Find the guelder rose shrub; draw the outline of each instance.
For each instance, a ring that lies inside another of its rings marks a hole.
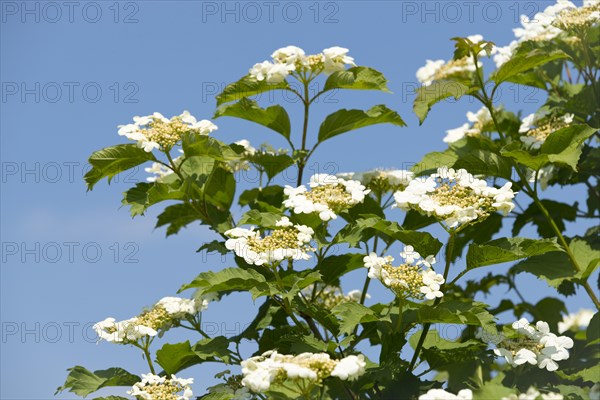
[[[379,170],[307,176],[304,168],[321,143],[359,128],[388,123],[392,130],[406,125],[398,113],[382,104],[364,110],[343,108],[325,117],[316,134],[308,131],[309,116],[317,98],[328,91],[369,90],[388,92],[384,75],[350,57],[347,49],[335,46],[312,55],[293,45],[274,51],[270,60],[250,66],[249,73],[220,93],[214,118],[235,117],[259,124],[284,138],[290,147],[276,150],[268,145],[253,147],[245,138],[230,144],[220,141],[215,123],[197,119],[188,112],[170,118],[156,112],[119,127],[118,134],[133,142],[112,146],[91,154],[91,169],[85,178],[89,188],[130,168],[145,164],[149,179],[124,192],[123,202],[135,217],[164,201],[169,201],[156,222],[171,236],[190,224],[202,223],[214,231],[216,238],[201,249],[235,255],[235,264],[218,271],[205,270],[179,289],[186,297],[165,297],[137,315],[121,320],[110,317],[94,325],[102,346],[118,345],[139,348],[147,364],[140,367],[141,376],[116,367],[92,372],[81,366],[73,367],[60,391],[67,390],[85,397],[104,387],[121,386],[123,394],[146,400],[211,399],[600,399],[600,318],[595,310],[567,310],[561,298],[578,294],[599,308],[596,278],[600,257],[597,220],[600,212],[599,150],[600,102],[600,4],[588,0],[581,8],[560,0],[515,30],[515,41],[502,48],[478,35],[455,39],[452,60],[429,60],[416,74],[422,85],[414,100],[414,111],[422,122],[438,101],[469,96],[478,102],[462,126],[447,130],[445,151],[429,153],[410,170]],[[211,313],[211,301],[228,301],[228,293],[248,291],[256,302],[256,315],[246,330],[235,336],[211,336],[202,330],[201,313]],[[496,103],[497,90],[505,83],[530,86],[548,93],[540,110],[527,116]],[[297,97],[305,113],[295,130],[283,105],[261,106],[252,98],[275,89]],[[185,368],[208,362],[223,363],[222,382],[200,395],[202,378],[190,376]],[[522,273],[539,277],[539,288],[550,286],[556,293],[532,305],[517,278]],[[570,203],[549,199],[546,188],[580,186],[589,196]],[[256,169],[261,179],[258,187],[236,193],[236,171]],[[197,332],[199,341],[153,345],[157,337],[168,338],[174,328]],[[339,282],[351,272],[365,280],[361,290],[343,291]],[[475,301],[495,288],[511,293],[493,304]],[[444,323],[462,327],[462,334],[453,341],[443,337]],[[568,233],[567,222],[590,227],[583,235]],[[279,186],[282,172],[296,172],[294,184]],[[537,237],[520,237],[521,230],[531,223],[537,230]],[[308,87],[319,79],[322,90],[312,94]],[[511,237],[497,237],[502,227],[512,229]],[[470,271],[481,268],[488,270],[479,280]],[[439,225],[440,238],[427,232]],[[244,212],[232,215],[234,201]],[[119,310],[105,310],[110,315],[120,315]]]

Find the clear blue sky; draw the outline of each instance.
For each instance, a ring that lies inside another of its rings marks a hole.
[[[426,152],[443,149],[444,130],[464,124],[466,111],[480,108],[470,100],[438,106],[420,128],[411,106],[416,70],[428,59],[452,57],[450,37],[478,34],[501,45],[509,43],[519,14],[530,14],[549,2],[456,2],[434,1],[216,2],[182,1],[15,2],[1,0],[0,32],[2,97],[0,118],[2,175],[1,206],[2,227],[1,308],[2,329],[0,399],[48,399],[65,378],[67,368],[81,364],[92,370],[121,365],[134,374],[148,372],[136,349],[95,342],[91,324],[106,317],[129,318],[161,297],[174,294],[181,284],[194,278],[200,272],[232,265],[219,256],[196,254],[196,248],[215,237],[206,229],[195,225],[166,240],[163,229],[153,230],[159,208],[134,221],[120,204],[121,192],[147,175],[140,169],[120,178],[109,187],[104,182],[88,194],[82,179],[90,152],[123,141],[116,133],[116,125],[129,122],[132,116],[160,111],[169,117],[187,109],[199,118],[210,118],[214,111],[216,89],[243,76],[254,63],[266,60],[274,49],[292,44],[302,47],[309,53],[337,45],[349,48],[357,63],[381,70],[388,77],[393,95],[380,93],[338,93],[322,102],[312,116],[312,133],[325,115],[338,108],[364,108],[383,103],[400,112],[409,128],[373,127],[330,140],[317,151],[312,167],[327,172],[362,170],[377,167],[398,167],[418,161]],[[210,307],[204,316],[206,330],[231,336],[250,320],[256,307],[246,295],[233,295]],[[244,121],[224,118],[215,122],[221,128],[213,135],[228,142],[246,138],[256,145],[268,140],[277,147],[285,145],[279,136]],[[512,110],[534,111],[540,98],[531,89],[507,87],[501,100]],[[205,364],[181,374],[195,378],[199,395],[221,368]],[[553,293],[534,278],[520,277],[518,281],[529,286],[525,296],[531,301]],[[354,273],[343,286],[346,291],[360,287],[367,270]],[[570,310],[591,306],[584,296],[566,299]],[[371,284],[372,303],[390,297],[377,283]],[[299,106],[283,99],[292,115],[296,135],[299,127]],[[562,200],[571,202],[584,191],[578,190],[565,194],[555,191]],[[173,342],[187,339],[186,335],[171,331],[165,338]],[[499,290],[486,300],[495,305],[505,293]],[[584,231],[584,226],[568,226],[574,234]],[[73,398],[64,392],[58,398]],[[390,215],[402,218],[398,210]],[[535,235],[530,229],[522,235]]]

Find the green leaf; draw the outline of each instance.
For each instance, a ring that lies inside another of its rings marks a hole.
[[[413,104],[413,110],[418,117],[421,125],[423,123],[427,116],[433,105],[452,96],[456,101],[473,90],[466,85],[455,81],[434,81],[431,85],[422,87],[418,89],[416,98]]]
[[[197,220],[200,220],[200,216],[196,210],[193,207],[186,203],[179,204],[175,204],[167,207],[157,218],[156,228],[168,225],[166,232],[167,236],[169,236],[177,233],[184,227]]]
[[[280,134],[289,140],[291,131],[289,115],[283,107],[276,105],[264,109],[259,106],[257,102],[243,97],[241,100],[235,103],[219,105],[213,118],[218,118],[224,116],[236,117],[257,123],[271,129]]]
[[[382,73],[372,68],[359,66],[361,67],[355,67],[342,71],[338,71],[330,75],[326,81],[323,92],[334,89],[369,90],[378,90],[386,92],[390,92],[387,86],[387,80]]]
[[[541,255],[531,257],[516,264],[511,270],[512,273],[528,272],[542,279],[545,279],[549,285],[556,288],[567,279],[573,278],[576,272],[567,255],[565,252],[549,252]]]
[[[586,125],[573,125],[553,132],[547,137],[542,146],[539,154],[532,154],[528,151],[523,149],[520,143],[514,142],[506,146],[501,152],[502,155],[512,158],[518,162],[536,171],[550,163],[568,166],[575,171],[577,171],[577,165],[582,152],[583,143],[592,135],[597,131]]]
[[[194,345],[193,350],[201,362],[210,361],[219,361],[228,364],[230,363],[230,352],[228,349],[230,340],[223,336],[218,336],[211,338],[206,338],[201,340]]]
[[[257,210],[250,210],[243,214],[238,223],[239,226],[244,225],[254,225],[259,226],[265,228],[271,228],[275,227],[277,222],[282,218],[282,215],[269,212],[260,212]]]
[[[569,247],[574,255],[578,265],[580,266],[581,270],[577,275],[577,277],[584,281],[600,266],[600,251],[594,249],[584,240],[577,238],[573,238],[569,244]]]
[[[192,347],[189,341],[175,344],[165,344],[162,348],[157,351],[157,362],[164,370],[169,375],[173,374],[197,364],[205,362],[217,362],[230,363],[229,340],[223,336],[218,336],[213,338],[206,338],[199,341]]]
[[[459,157],[457,153],[452,149],[448,149],[442,152],[432,152],[425,155],[421,161],[413,166],[410,170],[417,176],[428,175],[436,172],[439,167],[445,167],[451,166],[455,164]]]
[[[369,217],[371,218],[361,219],[356,222],[356,225],[361,229],[366,229],[370,228],[389,236],[391,239],[399,241],[407,245],[413,246],[415,250],[424,256],[432,255],[436,255],[442,246],[442,243],[427,232],[412,231],[403,229],[398,223],[385,220],[378,217]]]
[[[108,396],[95,398],[92,400],[130,400],[126,398],[121,396],[115,396],[112,395]]]
[[[179,290],[179,292],[192,288],[197,288],[200,295],[222,292],[243,291],[249,291],[252,289],[266,289],[268,285],[265,277],[256,271],[251,269],[231,268],[226,268],[217,272],[209,271],[201,273],[190,283],[182,286]]]
[[[142,182],[123,193],[123,197],[122,204],[130,206],[130,213],[132,216],[143,215],[146,210],[151,206],[166,200],[180,200],[184,198],[184,193],[178,190],[172,188],[172,186],[167,184],[158,182],[148,183]]]
[[[207,164],[210,159],[225,162],[237,160],[241,158],[240,154],[231,146],[224,143],[212,137],[205,135],[192,134],[190,135],[185,135],[182,140],[182,148],[186,157],[186,158],[195,157],[207,157]],[[187,164],[190,160],[185,160],[183,165]]]
[[[520,52],[512,56],[510,60],[505,63],[497,70],[492,74],[491,79],[498,84],[525,72],[554,60],[569,58],[563,51],[558,51],[547,52],[540,49],[537,49],[526,53]]]
[[[418,322],[458,324],[473,325],[484,327],[489,332],[495,332],[495,317],[487,311],[485,304],[478,302],[465,302],[457,300],[450,300],[439,304],[436,306],[423,305],[417,310]]]
[[[231,400],[235,399],[235,395],[231,393],[227,392],[212,392],[214,393],[209,393],[198,398],[198,399],[203,400]],[[229,387],[224,385],[225,386],[225,390],[231,390]]]
[[[516,218],[512,230],[512,234],[516,236],[526,224],[530,222],[537,226],[537,230],[540,236],[550,238],[555,236],[554,230],[536,203],[531,203],[527,209]],[[562,233],[565,229],[565,221],[575,221],[576,217],[576,207],[563,203],[558,202],[551,200],[545,199],[540,201],[544,207],[553,217],[554,221]]]
[[[488,176],[501,177],[507,179],[511,179],[512,165],[509,159],[500,155],[498,146],[493,142],[482,135],[481,137],[467,137],[450,145],[452,149],[459,157],[453,164],[447,166],[457,169],[463,168],[475,175],[479,174]]]
[[[147,152],[140,148],[135,144],[123,144],[105,148],[95,152],[89,157],[89,162],[92,167],[86,174],[84,178],[88,186],[88,190],[92,190],[96,183],[104,178],[108,178],[109,183],[115,175],[135,167],[148,161],[157,161],[152,152]]]
[[[587,328],[586,333],[586,339],[588,343],[592,343],[600,341],[600,313],[596,312],[592,318]]]
[[[239,101],[244,98],[250,97],[265,92],[273,90],[289,90],[289,84],[285,81],[275,84],[268,83],[267,80],[259,81],[249,75],[246,75],[236,82],[226,86],[222,93],[216,96],[218,106],[222,104],[234,101]]]
[[[322,281],[324,285],[335,285],[339,282],[339,278],[352,271],[364,267],[363,254],[346,254],[342,255],[335,255],[327,257],[321,260],[315,268],[322,276]]]
[[[466,259],[468,269],[514,261],[524,258],[544,254],[550,252],[560,251],[561,247],[557,244],[555,239],[544,239],[538,240],[516,237],[518,238],[502,238],[494,240],[481,244],[474,243],[469,246]]]
[[[165,343],[162,348],[156,351],[156,361],[164,370],[167,375],[175,374],[182,370],[197,364],[199,363],[199,359],[196,353],[193,352],[189,341],[173,344]]]
[[[205,201],[208,201],[219,209],[228,211],[234,199],[236,186],[236,182],[232,172],[219,166],[214,168],[206,181],[203,192]]]
[[[283,171],[295,163],[294,159],[286,154],[273,154],[260,152],[250,157],[251,163],[255,165],[258,169],[263,171],[267,174],[267,178],[270,180]]]
[[[209,253],[217,252],[223,255],[227,254],[229,251],[225,246],[224,242],[221,242],[217,240],[213,240],[213,241],[203,244],[197,251],[197,252],[201,252],[205,250]]]
[[[444,338],[435,330],[430,330],[427,335],[423,344],[422,353],[422,358],[427,361],[429,367],[437,369],[448,369],[443,367],[452,367],[459,363],[470,361],[481,360],[481,353],[488,347],[481,341],[472,339],[461,342],[459,337],[455,342]],[[419,341],[422,331],[418,331],[410,337],[409,343],[414,349]]]
[[[340,333],[350,334],[358,324],[369,322],[375,322],[380,320],[373,310],[355,302],[345,302],[334,307],[331,312],[341,320],[340,327]]]
[[[247,205],[251,207],[254,203],[259,202],[265,203],[271,206],[280,208],[282,204],[284,196],[283,191],[283,187],[275,185],[261,188],[256,188],[247,190],[241,193],[239,200],[239,203],[242,207]]]
[[[384,105],[377,105],[366,111],[341,109],[329,115],[320,126],[318,137],[319,142],[322,142],[340,134],[357,129],[372,125],[384,123],[388,123],[399,126],[407,126],[402,119],[395,111],[389,109]]]
[[[460,230],[455,236],[455,242],[452,257],[453,261],[461,256],[465,247],[472,242],[480,244],[490,241],[495,234],[502,228],[503,217],[498,213],[493,213],[483,220],[479,221]]]
[[[136,375],[131,374],[123,369],[119,368],[112,368],[104,370],[99,370],[92,372],[81,366],[76,366],[69,369],[69,374],[63,386],[58,388],[55,395],[67,389],[72,392],[80,396],[84,397],[104,387],[125,386],[131,386],[140,381],[140,377]]]

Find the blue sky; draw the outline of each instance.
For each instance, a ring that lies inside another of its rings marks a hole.
[[[193,226],[166,240],[163,229],[153,229],[160,207],[133,221],[120,205],[121,192],[146,176],[142,168],[118,178],[112,185],[99,184],[93,192],[87,192],[82,178],[86,171],[86,159],[93,150],[123,142],[116,132],[116,126],[130,121],[131,117],[159,111],[170,117],[186,109],[199,118],[213,117],[217,89],[243,76],[254,63],[267,59],[273,50],[293,43],[311,53],[336,45],[349,48],[357,63],[377,68],[388,77],[393,94],[371,92],[337,93],[320,101],[311,117],[311,140],[324,116],[339,108],[366,108],[383,103],[402,114],[409,128],[377,126],[332,139],[318,148],[310,168],[326,172],[357,171],[379,167],[401,167],[418,161],[426,152],[443,149],[445,130],[464,124],[466,111],[480,109],[471,99],[439,105],[421,127],[411,110],[416,70],[428,59],[452,57],[451,37],[478,33],[502,46],[510,41],[520,13],[531,15],[549,2],[333,1],[313,2],[101,1],[91,2],[0,1],[1,154],[2,168],[1,213],[2,220],[1,315],[2,322],[0,399],[49,399],[65,377],[67,368],[81,364],[92,370],[120,365],[133,373],[146,373],[145,364],[136,349],[96,343],[90,325],[108,316],[127,319],[163,296],[173,295],[181,284],[194,278],[199,272],[231,265],[231,258],[195,253],[196,248],[215,237],[204,227]],[[233,335],[250,320],[257,305],[246,295],[233,295],[210,307],[204,316],[205,327],[216,334]],[[229,143],[244,138],[256,145],[267,141],[277,147],[286,145],[279,136],[241,120],[221,118],[215,136]],[[511,110],[534,111],[543,97],[529,89],[506,86],[501,99]],[[221,368],[207,364],[182,373],[195,379],[199,395]],[[531,302],[553,293],[544,283],[523,275],[518,281],[530,288],[525,295]],[[297,136],[300,122],[299,105],[275,96],[290,112]],[[579,189],[565,193],[552,189],[546,194],[570,202],[584,194]],[[357,271],[344,284],[345,291],[361,286],[365,271]],[[570,310],[592,305],[583,295],[566,299]],[[376,283],[371,285],[372,302],[385,300],[387,295]],[[165,336],[170,342],[199,338],[172,331]],[[495,304],[507,293],[497,289],[486,301]],[[586,227],[570,225],[570,233],[581,233]],[[65,399],[74,397],[64,392],[56,398]],[[247,176],[241,187],[251,186]],[[536,235],[530,228],[521,234]]]

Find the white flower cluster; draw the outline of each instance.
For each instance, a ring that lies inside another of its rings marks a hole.
[[[310,179],[309,185],[312,190],[308,191],[304,184],[296,188],[286,185],[284,191],[287,198],[282,204],[287,208],[291,208],[295,214],[305,214],[318,213],[322,221],[327,221],[337,218],[337,214],[352,207],[357,204],[363,202],[365,197],[370,191],[358,181],[339,178],[333,175],[323,174],[315,174]]]
[[[110,317],[93,325],[93,327],[100,340],[105,340],[112,343],[126,343],[135,342],[145,336],[155,336],[159,333],[156,330],[139,323],[137,317],[121,321],[116,321],[114,318]]]
[[[455,76],[460,76],[469,75],[477,70],[473,57],[469,55],[460,59],[447,61],[441,59],[439,60],[427,60],[425,65],[417,70],[416,75],[419,82],[425,86],[430,86],[434,81],[446,79]],[[484,38],[480,35],[474,35],[466,37],[475,44],[482,42]],[[481,67],[482,63],[479,63],[479,67]]]
[[[425,298],[429,300],[443,297],[443,293],[440,291],[441,285],[445,282],[444,277],[433,270],[432,266],[436,261],[434,256],[429,256],[424,259],[416,252],[412,246],[406,246],[405,250],[399,254],[404,259],[404,263],[397,267],[391,266],[394,259],[392,256],[380,257],[375,253],[371,253],[363,258],[364,266],[369,269],[368,276],[372,279],[376,279],[389,288],[399,297],[404,298],[412,297],[415,298]]]
[[[483,221],[491,212],[500,211],[507,215],[514,207],[512,200],[515,195],[511,188],[511,182],[506,183],[503,187],[499,188],[488,186],[486,181],[475,177],[462,168],[457,171],[451,168],[443,167],[438,169],[436,173],[429,176],[416,178],[409,183],[405,190],[394,193],[396,207],[406,210],[413,209],[423,214],[432,215],[444,222],[452,228],[469,223],[478,219]]]
[[[311,256],[307,253],[314,250],[309,245],[314,233],[313,229],[305,225],[293,224],[288,217],[282,217],[276,224],[270,235],[263,238],[259,231],[254,230],[254,226],[249,229],[241,228],[234,228],[225,232],[225,235],[230,238],[225,243],[226,248],[235,252],[237,256],[244,258],[245,262],[256,265],[271,264],[277,263],[285,259],[302,260],[308,260]]]
[[[565,398],[561,394],[553,393],[554,392],[541,393],[536,389],[534,387],[530,387],[526,393],[522,393],[518,395],[514,394],[507,397],[504,397],[500,400],[562,400]]]
[[[256,64],[249,70],[249,74],[257,80],[275,84],[283,82],[292,72],[299,72],[308,71],[314,74],[318,74],[322,72],[328,74],[345,69],[347,65],[355,66],[354,59],[347,55],[348,49],[337,46],[325,49],[321,53],[313,55],[306,55],[303,49],[295,46],[289,46],[276,50],[271,56],[273,61],[266,61]]]
[[[135,123],[119,126],[118,134],[132,140],[136,141],[139,147],[144,149],[146,152],[150,152],[154,149],[159,149],[167,151],[180,141],[183,135],[187,133],[194,133],[202,135],[207,135],[218,128],[211,121],[205,120],[198,120],[187,111],[184,111],[181,115],[172,117],[171,120],[156,112],[148,116],[135,116],[133,119]]]
[[[523,119],[519,131],[521,135],[520,139],[526,147],[535,150],[540,148],[550,134],[569,125],[573,122],[574,116],[573,114],[566,114],[560,117],[544,115],[530,114]]]
[[[550,332],[548,323],[542,321],[538,321],[535,326],[531,325],[527,319],[523,318],[512,324],[513,329],[518,333],[518,337],[509,339],[507,338],[502,338],[493,342],[496,346],[494,353],[498,356],[504,357],[507,363],[512,366],[522,365],[528,363],[550,371],[555,371],[559,368],[557,361],[565,360],[569,358],[569,350],[573,347],[574,343],[572,339],[566,336],[558,336]]]
[[[152,374],[142,374],[142,380],[134,385],[130,391],[127,391],[127,394],[134,396],[139,400],[192,400],[194,394],[189,386],[195,382],[193,378],[187,379],[177,378],[174,374],[167,378]]]
[[[563,333],[572,329],[573,328],[584,329],[588,327],[591,320],[595,314],[593,310],[589,309],[581,309],[576,313],[572,313],[564,316],[562,321],[558,323],[558,333],[562,334]]]
[[[346,173],[340,173],[335,176],[347,180],[355,180],[360,181],[361,184],[375,192],[382,193],[398,190],[403,188],[414,178],[414,173],[407,170],[398,170],[374,169],[373,170],[356,173],[352,172]]]
[[[473,400],[473,392],[469,389],[464,389],[459,391],[456,395],[452,393],[446,391],[442,389],[431,389],[425,394],[419,396],[419,400]]]
[[[468,122],[457,128],[448,130],[446,132],[447,134],[443,141],[447,143],[453,143],[458,141],[467,136],[477,136],[481,134],[485,125],[491,121],[491,116],[489,111],[485,106],[475,113],[471,112],[467,112],[467,118]]]
[[[313,293],[319,294],[315,297],[315,302],[320,304],[327,309],[331,309],[339,304],[347,302],[359,302],[362,295],[362,290],[353,290],[344,295],[341,288],[329,285],[325,286],[318,284],[311,284],[302,290],[302,295],[307,298],[312,298]],[[368,292],[365,296],[366,300],[370,298]]]
[[[303,353],[297,356],[280,354],[276,351],[269,351],[241,362],[243,377],[242,384],[254,392],[266,392],[273,383],[281,383],[285,381],[298,381],[303,380],[318,384],[328,377],[336,377],[342,380],[352,381],[364,374],[366,363],[362,355],[351,355],[339,360],[331,359],[327,353]]]
[[[583,7],[577,8],[575,4],[567,0],[557,0],[557,2],[545,8],[544,10],[537,13],[531,18],[525,15],[520,18],[522,27],[513,29],[516,39],[506,46],[502,47],[495,47],[492,51],[494,55],[494,62],[498,68],[511,59],[512,56],[521,43],[528,41],[548,41],[554,39],[564,31],[572,29],[574,27],[589,26],[600,21],[600,3],[596,0],[584,0]]]
[[[124,344],[135,342],[144,337],[148,336],[152,337],[157,335],[159,330],[165,330],[180,320],[185,319],[207,309],[210,298],[186,299],[175,297],[165,297],[160,300],[150,309],[135,317],[126,320],[118,321],[111,317],[97,323],[93,327],[97,334],[100,340],[106,340],[107,342]]]

